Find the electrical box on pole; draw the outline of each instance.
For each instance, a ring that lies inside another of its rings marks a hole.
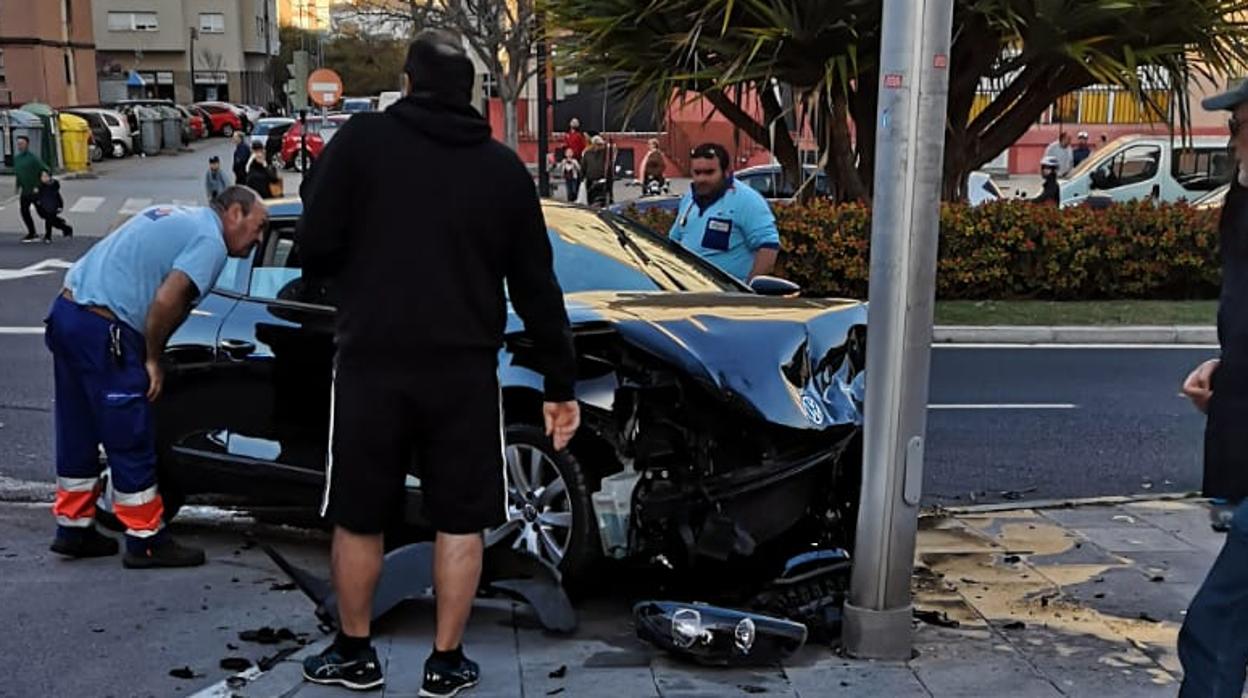
[[[883,7],[869,286],[867,386],[865,401],[863,475],[850,595],[844,609],[843,642],[851,657],[888,660],[909,660],[912,650],[912,607],[910,591],[922,480],[945,131],[950,47],[954,0],[884,0]]]

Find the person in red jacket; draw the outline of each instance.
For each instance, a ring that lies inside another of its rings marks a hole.
[[[568,131],[565,140],[565,148],[570,149],[577,160],[580,161],[584,152],[588,146],[588,141],[585,135],[580,129],[580,123],[578,119],[574,118],[570,121]]]

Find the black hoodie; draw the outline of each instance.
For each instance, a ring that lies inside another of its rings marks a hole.
[[[334,291],[339,300],[337,334],[338,362],[344,364],[392,367],[399,370],[422,357],[461,350],[499,350],[506,323],[506,291],[544,361],[547,400],[572,400],[576,361],[562,292],[554,275],[551,246],[531,174],[512,150],[492,139],[489,125],[474,109],[429,98],[405,97],[382,113],[355,114],[329,142],[301,187],[304,210],[297,235],[304,267],[308,277],[335,278]]]

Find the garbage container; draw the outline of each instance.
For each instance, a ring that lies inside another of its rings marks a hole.
[[[162,148],[162,127],[160,113],[150,108],[138,107],[136,111],[136,115],[142,147],[142,152],[146,155],[150,156],[159,154]]]
[[[176,152],[182,143],[182,119],[180,114],[175,108],[162,106],[158,108],[161,115],[163,150]]]
[[[3,135],[3,158],[1,162],[0,172],[8,173],[12,171],[12,159],[16,149],[16,138],[23,135],[30,140],[30,151],[40,155],[43,151],[44,128],[38,116],[19,110],[11,110],[6,112],[4,118],[0,118],[0,124],[7,124],[7,130]]]
[[[67,171],[74,172],[87,171],[90,167],[90,154],[89,150],[90,130],[88,122],[80,117],[64,113],[59,113],[58,118],[61,136],[64,166]]]
[[[32,138],[31,151],[40,157],[47,166],[55,170],[60,167],[58,139],[58,128],[54,117],[55,111],[47,104],[32,102],[22,106],[17,112],[34,115],[42,129],[42,137],[37,145]]]

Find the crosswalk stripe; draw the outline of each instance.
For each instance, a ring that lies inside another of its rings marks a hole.
[[[104,197],[92,196],[83,196],[67,211],[71,213],[92,213],[96,212],[106,199]]]
[[[127,198],[119,212],[121,214],[135,214],[152,204],[152,199],[148,198]]]

